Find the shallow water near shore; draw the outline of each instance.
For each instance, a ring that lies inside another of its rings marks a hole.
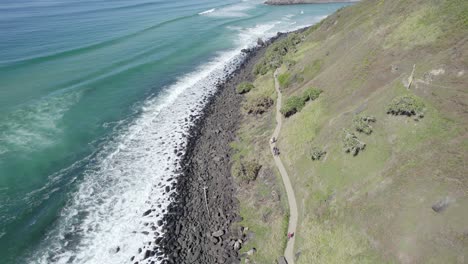
[[[151,215],[162,215],[169,201],[166,187],[177,177],[175,164],[184,150],[187,132],[194,121],[192,117],[202,110],[207,98],[216,91],[216,84],[224,79],[243,59],[240,49],[255,45],[257,37],[268,38],[280,31],[288,31],[313,24],[345,4],[330,4],[277,7],[267,6],[258,1],[119,1],[7,1],[0,4],[0,263],[125,263],[138,252],[138,248],[155,237],[145,234],[153,229],[144,223],[155,222],[160,218],[142,216],[150,207],[156,211]]]

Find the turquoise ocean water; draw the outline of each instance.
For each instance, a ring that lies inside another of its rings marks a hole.
[[[185,146],[184,135],[192,124],[185,120],[204,106],[204,97],[214,94],[216,81],[221,80],[242,60],[241,49],[253,45],[258,37],[269,38],[279,31],[288,31],[315,23],[345,4],[304,5],[275,7],[263,5],[261,1],[213,0],[4,0],[0,2],[0,263],[126,263],[142,244],[152,239],[140,232],[146,228],[142,213],[154,203],[162,204],[161,215],[168,201],[157,184],[171,180],[177,156],[172,152],[175,146]]]

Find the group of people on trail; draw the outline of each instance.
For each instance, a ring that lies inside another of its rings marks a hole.
[[[274,148],[273,146],[273,152],[275,156],[278,156],[280,153],[279,149],[275,146]]]
[[[294,232],[288,232],[287,236],[288,238],[288,240],[292,238],[293,236],[294,238]]]
[[[278,149],[275,145],[273,148],[273,153],[276,157],[277,156],[280,154],[279,147]],[[272,144],[276,143],[277,139],[274,137],[272,137],[270,141],[271,145]]]

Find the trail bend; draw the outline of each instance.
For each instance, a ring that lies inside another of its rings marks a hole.
[[[272,143],[270,146],[271,151],[273,155],[275,164],[277,167],[280,173],[286,190],[290,212],[289,216],[288,233],[294,233],[297,227],[298,217],[298,212],[296,200],[294,190],[291,183],[289,176],[283,164],[279,155],[278,156],[274,155],[273,149],[276,145],[276,143]],[[277,124],[272,137],[278,139],[281,131],[282,125],[282,117],[280,111],[282,104],[282,95],[280,90],[280,86],[277,78],[278,70],[274,72],[275,87],[278,97],[277,96],[276,113],[276,120]],[[288,263],[289,264],[294,264],[294,251],[295,235],[290,239],[288,240],[284,255]]]

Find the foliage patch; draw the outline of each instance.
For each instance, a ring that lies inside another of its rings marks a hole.
[[[241,181],[249,183],[251,181],[255,181],[259,172],[261,168],[261,165],[255,161],[245,160],[241,160],[234,162],[234,163],[232,167],[232,173],[236,178],[241,180]]]
[[[274,102],[270,97],[263,95],[259,95],[261,96],[257,96],[252,99],[248,100],[244,107],[248,114],[262,114],[268,110],[274,103]]]
[[[372,116],[370,116],[356,115],[353,120],[353,124],[357,132],[364,133],[368,135],[372,134],[373,128],[370,124],[370,123],[376,122],[376,118]]]
[[[397,115],[416,116],[416,118],[423,118],[424,116],[425,105],[423,101],[419,98],[413,95],[405,95],[394,98],[387,108],[387,114]]]
[[[288,117],[302,110],[303,107],[305,106],[306,102],[315,100],[319,97],[322,92],[322,90],[311,87],[304,91],[304,93],[300,96],[292,96],[288,98],[286,102],[283,106],[280,111],[285,117]]]
[[[311,152],[311,159],[314,161],[319,160],[325,155],[326,155],[327,152],[323,150],[320,148],[316,147],[312,147]]]
[[[255,65],[254,70],[255,75],[261,74],[262,75],[266,74],[269,70],[273,70],[280,67],[282,65],[284,57],[288,52],[296,50],[296,46],[302,41],[302,35],[295,33],[291,33],[285,38],[277,41],[272,44],[267,50],[265,54],[261,60]]]
[[[291,86],[293,84],[298,82],[302,82],[304,79],[303,77],[297,74],[295,74],[291,75],[290,73],[286,72],[285,73],[278,75],[278,81],[280,85],[281,88],[287,88]]]
[[[360,152],[364,150],[367,144],[361,141],[360,141],[358,137],[353,133],[345,129],[344,128],[342,139],[344,147],[344,152],[353,154],[353,156],[357,156]]]
[[[296,96],[292,96],[290,97],[289,97],[284,105],[281,109],[280,112],[286,117],[288,117],[300,111],[305,106],[305,102],[303,99],[303,98]]]
[[[313,101],[317,99],[323,91],[319,89],[313,87],[309,87],[311,88],[306,89],[303,94],[302,98],[304,102],[311,101]]]
[[[243,82],[239,84],[236,89],[237,93],[242,94],[247,93],[256,87],[251,83],[247,82]]]

